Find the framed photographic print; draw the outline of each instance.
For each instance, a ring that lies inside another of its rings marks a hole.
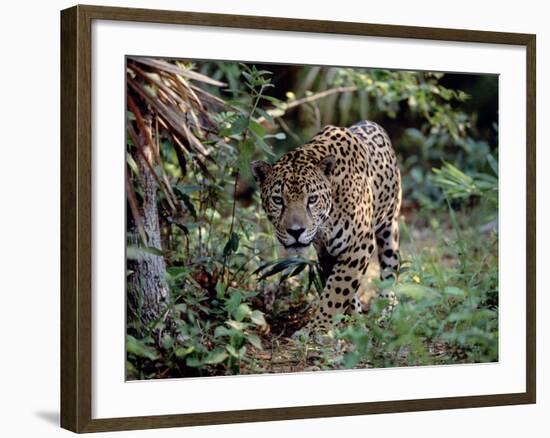
[[[535,403],[535,35],[522,34],[88,6],[76,6],[61,12],[61,191],[61,426],[76,432],[137,429]]]

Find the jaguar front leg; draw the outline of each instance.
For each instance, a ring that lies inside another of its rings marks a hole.
[[[346,313],[351,309],[356,310],[357,294],[363,277],[366,272],[375,247],[374,242],[364,243],[350,249],[339,255],[335,258],[335,262],[329,275],[312,320],[301,331],[313,332],[326,331],[332,327],[335,315],[339,314]]]
[[[380,268],[380,279],[384,281],[392,278],[396,279],[400,267],[399,244],[399,231],[398,218],[397,215],[390,219],[376,230],[376,237],[378,249],[378,256]],[[398,303],[398,299],[393,291],[382,290],[379,295],[380,297],[388,300],[388,307],[383,312],[383,316],[391,314]]]

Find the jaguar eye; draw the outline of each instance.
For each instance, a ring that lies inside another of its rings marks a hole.
[[[283,204],[283,200],[282,197],[278,196],[272,196],[272,200],[274,204],[278,205],[282,205]]]
[[[316,203],[318,199],[318,195],[313,195],[308,198],[308,204],[312,204]]]

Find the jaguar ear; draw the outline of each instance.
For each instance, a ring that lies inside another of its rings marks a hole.
[[[264,182],[268,175],[271,170],[271,165],[264,161],[253,161],[250,166],[253,175],[256,181],[260,184]]]
[[[336,159],[333,155],[329,155],[320,160],[318,164],[320,168],[327,177],[331,175],[333,171],[336,164]]]

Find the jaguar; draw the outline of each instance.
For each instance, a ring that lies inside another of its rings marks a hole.
[[[376,251],[380,268],[380,279],[385,280],[397,274],[399,267],[399,216],[402,196],[400,170],[388,133],[377,123],[365,120],[348,127],[327,126],[307,143],[284,154],[273,165],[263,161],[252,161],[251,171],[260,188],[263,208],[278,240],[289,255],[298,255],[311,245],[315,248],[325,285],[311,319],[303,329],[307,332],[328,330],[334,325],[334,315],[341,313],[362,312],[363,308],[360,298],[360,284]],[[391,309],[398,302],[393,294],[387,296]]]

